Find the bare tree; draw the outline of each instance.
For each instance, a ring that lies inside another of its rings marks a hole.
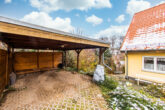
[[[120,48],[122,44],[124,39],[124,36],[120,36],[119,39],[119,46]]]
[[[83,34],[83,30],[80,28],[75,28],[72,32],[73,34],[80,35],[82,36]]]
[[[115,48],[117,42],[115,41],[117,41],[117,37],[115,36],[113,36],[109,38],[110,40],[110,42],[111,48]]]

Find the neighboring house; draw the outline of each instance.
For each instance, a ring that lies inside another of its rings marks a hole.
[[[126,73],[126,77],[130,78],[129,77],[137,79],[151,81],[149,82],[165,83],[165,3],[154,7],[140,12],[135,14],[133,18],[129,28],[122,45],[121,50],[123,52],[125,52],[125,56],[126,60],[125,59]]]

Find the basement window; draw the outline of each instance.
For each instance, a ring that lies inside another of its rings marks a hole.
[[[143,56],[142,60],[143,58],[143,67],[142,65],[143,69],[142,67],[143,70],[148,71],[160,73],[165,73],[165,57],[151,56]]]

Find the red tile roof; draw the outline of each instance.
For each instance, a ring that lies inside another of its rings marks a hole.
[[[127,33],[121,48],[121,51],[130,50],[130,51],[135,50],[154,50],[165,49],[165,3],[160,5],[159,5],[146,10],[140,12],[135,14],[133,18]]]

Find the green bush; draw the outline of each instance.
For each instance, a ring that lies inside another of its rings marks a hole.
[[[77,68],[69,67],[67,67],[66,70],[69,71],[74,72],[72,71],[77,71]]]
[[[95,54],[95,50],[91,49],[86,49],[88,50],[82,50],[80,54],[79,63],[79,70],[81,70],[86,73],[89,72],[93,72],[95,69],[98,63],[98,58]],[[77,68],[77,53],[74,51],[68,51],[67,54],[67,67],[76,68]]]
[[[105,77],[105,79],[102,83],[98,83],[101,87],[103,91],[106,91],[104,92],[108,91],[116,89],[116,88],[118,85],[118,81],[112,78]]]

